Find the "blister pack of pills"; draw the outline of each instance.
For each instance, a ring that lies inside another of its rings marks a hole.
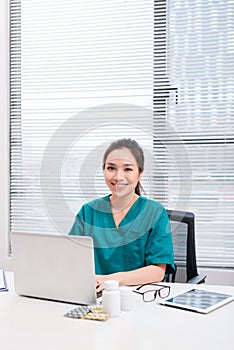
[[[82,318],[80,317],[90,312],[90,310],[88,306],[80,306],[78,307],[77,307],[71,310],[65,314],[64,315],[65,317],[76,318]]]
[[[104,321],[108,319],[108,314],[104,313],[103,314],[103,309],[101,305],[91,305],[89,306],[80,306],[75,308],[71,310],[65,314],[63,315],[66,317],[74,318],[83,319],[93,320]]]

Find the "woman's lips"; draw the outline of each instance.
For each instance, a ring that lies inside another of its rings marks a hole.
[[[126,183],[116,183],[112,185],[115,187],[116,191],[121,191],[125,189],[128,184]]]

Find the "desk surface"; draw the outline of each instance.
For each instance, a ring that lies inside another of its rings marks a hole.
[[[10,292],[0,292],[0,343],[1,349],[8,350],[65,350],[82,349],[109,350],[133,349],[146,350],[157,349],[161,350],[170,349],[187,349],[194,350],[208,348],[214,350],[234,350],[233,328],[234,314],[234,301],[206,315],[191,312],[163,306],[156,303],[144,303],[139,295],[134,293],[134,307],[132,311],[122,312],[119,318],[109,318],[106,322],[66,318],[62,315],[76,306],[67,304],[23,297],[16,295],[14,291],[13,278],[12,273],[7,273],[8,284],[10,288]],[[234,295],[234,287],[214,286],[203,284],[195,287],[209,290],[229,293]],[[172,288],[172,296],[180,292],[191,289],[192,285],[184,284],[170,284]]]

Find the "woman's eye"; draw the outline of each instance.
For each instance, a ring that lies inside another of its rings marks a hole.
[[[113,169],[114,171],[114,167],[110,166],[108,166],[107,169],[108,170],[112,171]]]
[[[133,171],[133,169],[131,168],[126,168],[125,171],[130,172],[128,171]]]

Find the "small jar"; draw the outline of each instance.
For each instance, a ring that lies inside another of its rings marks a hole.
[[[129,287],[123,286],[121,288],[120,286],[121,302],[121,311],[131,311],[133,308],[133,298],[132,291]]]
[[[119,286],[119,282],[115,280],[108,280],[104,281],[104,287],[102,300],[103,308],[103,312],[108,314],[110,318],[111,317],[116,317],[120,316],[121,308],[121,304]]]

